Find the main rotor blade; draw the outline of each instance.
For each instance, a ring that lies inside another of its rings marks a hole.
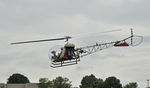
[[[116,29],[112,30],[100,32],[98,33],[107,33],[112,32],[121,31],[123,29]]]
[[[67,36],[63,38],[50,39],[40,40],[28,41],[20,42],[10,43],[13,44],[17,44],[30,43],[41,42],[50,41],[61,40],[70,39],[72,37]]]
[[[113,29],[115,30],[111,30],[99,32],[94,32],[84,33],[80,33],[74,36],[79,36],[79,37],[91,35],[98,35],[108,33],[120,31],[123,29]]]

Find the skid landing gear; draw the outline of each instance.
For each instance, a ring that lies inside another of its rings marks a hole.
[[[67,66],[72,65],[78,64],[79,60],[80,61],[79,57],[78,59],[74,59],[65,61],[57,62],[52,62],[50,66],[50,67],[54,68]]]

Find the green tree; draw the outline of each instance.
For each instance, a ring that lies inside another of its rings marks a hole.
[[[111,76],[113,77],[110,77],[106,78],[106,79],[104,83],[104,88],[122,88],[122,83],[121,85],[120,80],[115,77]]]
[[[135,82],[130,82],[132,83],[129,83],[122,88],[137,88],[138,86],[139,85]]]
[[[97,79],[92,73],[91,75],[83,77],[83,80],[82,78],[80,88],[103,88],[103,80],[101,79]]]
[[[8,84],[13,83],[21,84],[22,83],[29,83],[30,82],[28,78],[25,76],[21,74],[17,73],[14,74],[8,78],[7,82]]]
[[[68,78],[64,78],[60,76],[59,77],[55,77],[57,78],[52,81],[52,85],[53,87],[51,88],[71,88],[72,84],[71,85],[71,80],[70,82]]]
[[[52,82],[47,79],[49,78],[40,78],[39,81],[39,85],[38,83],[39,88],[52,88]]]

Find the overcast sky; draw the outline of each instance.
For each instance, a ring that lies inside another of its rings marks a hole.
[[[83,76],[93,74],[98,78],[104,79],[110,76],[115,76],[120,79],[122,84],[124,85],[130,82],[137,82],[140,88],[143,88],[147,86],[146,79],[150,79],[150,45],[149,47],[150,41],[150,0],[0,0],[0,78],[0,83],[6,83],[8,77],[14,73],[21,73],[28,77],[31,82],[38,82],[39,78],[45,77],[51,80],[58,76],[68,77],[72,82],[73,86],[79,86]],[[19,45],[10,45],[11,42],[30,40],[42,39],[62,37],[68,35],[75,37],[69,42],[75,43],[76,47],[87,46],[85,45],[95,44],[95,42],[100,42],[111,41],[124,38],[130,36],[130,30],[131,26],[134,30],[134,34],[141,35],[145,38],[141,45],[135,47],[121,48],[112,48],[98,52],[94,54],[81,58],[81,62],[77,65],[54,69],[49,67],[50,61],[48,57],[49,49],[56,45],[63,45],[66,43],[64,41],[60,41],[40,43],[29,44]],[[122,29],[122,31],[113,33],[103,34],[98,33],[115,29]],[[81,36],[81,35],[89,34],[85,36]],[[96,33],[94,35],[91,33]]]

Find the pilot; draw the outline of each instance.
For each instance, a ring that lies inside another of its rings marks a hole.
[[[56,52],[57,51],[55,51],[50,52],[53,54],[52,59],[55,61],[57,59]]]

